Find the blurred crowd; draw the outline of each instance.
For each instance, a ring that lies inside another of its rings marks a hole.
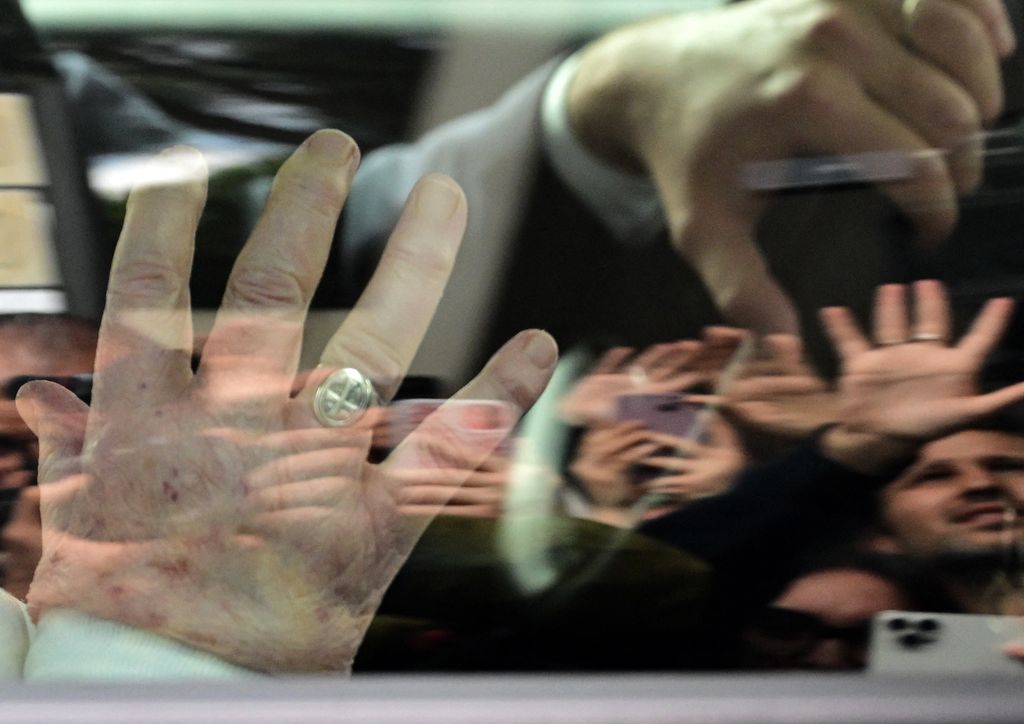
[[[837,378],[827,380],[807,361],[797,335],[756,336],[740,328],[708,327],[700,339],[666,342],[639,351],[619,346],[603,352],[545,408],[568,432],[565,447],[548,461],[528,460],[520,453],[532,443],[513,433],[469,471],[454,441],[443,436],[429,444],[430,463],[405,466],[395,474],[399,515],[438,517],[409,561],[367,635],[366,669],[543,668],[555,662],[574,667],[680,668],[863,669],[873,618],[886,610],[1019,614],[1024,608],[1020,563],[1024,545],[1024,434],[1010,402],[1023,394],[1013,386],[982,395],[977,389],[984,359],[997,343],[1012,309],[1005,299],[990,301],[961,342],[952,337],[943,285],[925,280],[908,289],[894,284],[878,288],[873,335],[864,335],[846,309],[824,310],[822,316],[841,361]],[[14,408],[16,387],[34,379],[52,379],[88,397],[98,329],[75,317],[25,314],[0,319],[0,371],[8,382],[3,405],[3,584],[12,595],[25,597],[42,550],[37,443]],[[493,540],[499,528],[530,536],[514,487],[531,486],[547,499],[524,517],[563,522],[542,545],[573,558],[542,595],[511,587],[501,595],[522,598],[510,609],[545,609],[551,596],[565,601],[515,622],[493,597],[491,576],[515,563]],[[371,460],[384,460],[441,408],[443,400],[413,398],[373,410]],[[508,430],[507,411],[499,402],[467,400],[453,409],[460,431]],[[577,651],[575,642],[601,617],[626,614],[630,625],[608,625],[599,644]],[[678,596],[679,587],[693,589],[676,608],[643,598]],[[639,586],[634,576],[663,576],[666,568],[680,580]],[[555,623],[582,614],[587,630],[560,630]],[[634,575],[623,575],[614,557],[628,550]],[[595,599],[579,576],[605,588]],[[489,647],[500,634],[506,655]],[[449,595],[468,599],[446,610]],[[652,548],[633,550],[640,535]],[[426,576],[446,582],[431,591]]]

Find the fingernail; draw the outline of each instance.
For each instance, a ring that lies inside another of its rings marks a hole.
[[[422,180],[416,189],[415,204],[417,211],[428,220],[439,222],[448,221],[453,216],[461,201],[461,195],[452,182],[441,176],[431,176]]]
[[[355,162],[359,157],[359,150],[357,145],[351,137],[337,130],[329,129],[317,131],[303,145],[312,153],[337,162],[348,164]]]
[[[945,126],[958,135],[955,141],[949,145],[954,147],[968,141],[971,134],[977,129],[978,120],[972,110],[958,103],[943,104],[937,115]]]
[[[529,360],[539,368],[545,369],[553,365],[557,359],[557,342],[547,333],[540,330],[534,330],[527,339],[524,348],[524,353]]]
[[[999,46],[998,50],[1002,58],[1010,57],[1016,48],[1016,37],[1008,17],[996,24],[996,35]]]
[[[136,180],[135,188],[139,190],[152,187],[180,186],[204,183],[208,173],[204,156],[197,150],[189,146],[179,145],[163,150],[144,167]]]
[[[38,405],[33,396],[34,390],[34,383],[29,383],[19,388],[16,398],[16,409],[29,429],[38,435],[39,428],[38,411]]]

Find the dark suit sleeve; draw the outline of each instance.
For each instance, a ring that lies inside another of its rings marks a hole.
[[[794,559],[830,545],[847,542],[874,517],[875,492],[888,478],[861,475],[824,457],[815,443],[809,442],[782,459],[748,470],[727,493],[700,501],[644,525],[641,532],[680,548],[710,563],[714,568],[724,595],[736,594],[750,600],[762,600],[780,585]]]

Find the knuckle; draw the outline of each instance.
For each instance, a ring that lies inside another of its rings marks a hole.
[[[315,223],[334,226],[344,202],[345,195],[337,180],[321,174],[298,174],[287,180],[278,193],[278,202],[286,207],[310,216]]]
[[[816,62],[806,62],[775,76],[774,81],[767,90],[769,103],[780,117],[793,118],[798,115],[806,117],[808,123],[836,117],[837,95],[835,91],[835,75],[825,64]]]
[[[404,376],[405,366],[402,362],[402,353],[393,340],[388,338],[372,323],[353,320],[353,324],[346,323],[346,343],[331,351],[331,359],[344,360],[345,366],[352,366],[365,371],[371,376],[376,387],[383,394],[396,389]]]
[[[806,49],[812,51],[827,52],[836,47],[855,43],[858,36],[859,26],[857,16],[845,6],[837,4],[831,4],[819,7],[817,12],[812,16],[803,37],[803,44]]]
[[[933,43],[935,48],[942,48],[953,60],[979,57],[984,53],[992,53],[988,35],[981,19],[974,13],[966,8],[952,4],[944,6],[947,12],[921,13],[915,32],[920,34],[929,45]]]
[[[381,261],[397,276],[410,278],[403,280],[420,285],[426,284],[432,285],[445,283],[450,275],[455,258],[447,244],[415,244],[409,241],[395,240],[388,244]]]
[[[308,295],[303,283],[296,274],[285,269],[243,268],[232,274],[228,287],[228,295],[232,304],[241,307],[302,307]]]
[[[177,297],[181,293],[184,283],[182,276],[165,260],[154,257],[148,258],[137,258],[121,262],[117,267],[108,290],[108,298],[144,300],[148,299],[159,300]]]

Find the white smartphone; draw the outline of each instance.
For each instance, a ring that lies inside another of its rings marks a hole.
[[[900,611],[885,611],[875,616],[873,621],[868,666],[868,673],[887,675],[918,675],[991,674],[1024,676],[1024,663],[1011,658],[1002,652],[1003,645],[1012,641],[1024,641],[1024,617],[968,614],[946,614]]]

